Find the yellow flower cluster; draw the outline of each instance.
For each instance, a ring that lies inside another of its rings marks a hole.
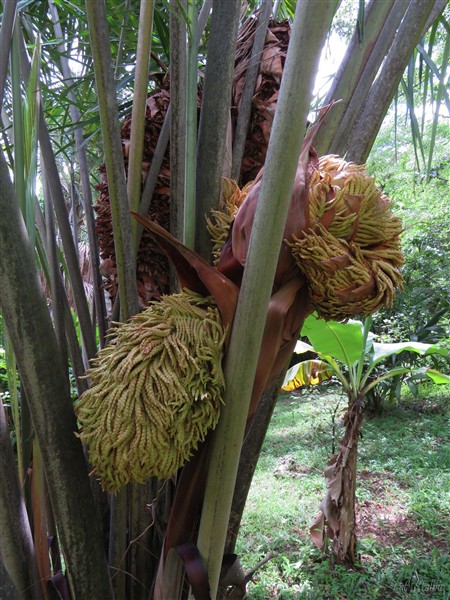
[[[91,388],[82,395],[76,407],[77,416],[81,426],[80,438],[89,448],[90,459],[104,490],[115,492],[129,482],[144,483],[151,475],[163,479],[171,478],[190,457],[208,431],[217,425],[224,386],[224,379],[221,365],[225,333],[220,314],[213,300],[186,290],[179,294],[165,296],[129,321],[113,330],[111,343],[99,353],[87,375],[92,380]]]
[[[310,228],[297,238],[286,241],[291,248],[299,268],[306,276],[314,309],[325,319],[343,320],[354,315],[367,316],[383,306],[391,306],[395,289],[402,287],[403,278],[399,270],[404,260],[400,248],[401,220],[391,214],[389,201],[363,167],[343,160],[333,155],[320,157],[318,168],[313,172],[309,184],[309,206]]]
[[[213,245],[212,253],[213,257],[213,265],[217,265],[220,255],[228,236],[230,227],[239,208],[244,201],[251,187],[253,182],[248,182],[241,190],[235,181],[224,178],[222,184],[222,193],[218,208],[210,211],[210,217],[206,217],[207,228],[211,238]]]

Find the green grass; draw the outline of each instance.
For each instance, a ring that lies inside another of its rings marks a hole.
[[[248,588],[248,598],[255,600],[278,599],[334,599],[365,600],[381,598],[447,600],[450,596],[450,431],[449,418],[450,398],[445,388],[426,388],[418,400],[405,396],[400,404],[385,409],[380,416],[366,418],[359,447],[357,496],[358,502],[358,563],[353,569],[334,564],[332,559],[313,546],[308,537],[308,531],[325,490],[322,472],[333,446],[332,414],[336,412],[336,442],[342,433],[342,414],[347,402],[329,387],[296,395],[281,395],[275,411],[248,499],[236,550],[245,569],[249,570],[271,551],[277,554],[258,570]]]

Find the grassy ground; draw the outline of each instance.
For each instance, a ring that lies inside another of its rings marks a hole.
[[[276,554],[258,570],[248,588],[249,599],[338,599],[365,600],[381,598],[447,600],[450,596],[450,430],[449,420],[450,398],[447,390],[426,391],[420,399],[405,398],[398,406],[386,408],[380,416],[365,419],[359,450],[357,495],[359,564],[349,570],[337,564],[314,547],[308,538],[308,531],[325,489],[322,472],[333,446],[333,436],[338,442],[342,428],[342,410],[346,400],[327,388],[315,392],[304,391],[298,395],[282,394],[276,409],[252,486],[236,551],[248,571],[272,551]],[[333,413],[336,417],[335,437],[333,435]]]

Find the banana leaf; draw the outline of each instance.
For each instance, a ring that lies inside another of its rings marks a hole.
[[[305,361],[291,367],[287,372],[282,387],[283,391],[291,391],[307,385],[317,385],[322,381],[330,378],[335,372],[333,368],[324,361],[314,359]]]
[[[330,356],[350,367],[360,358],[364,341],[361,323],[357,322],[339,323],[335,321],[325,321],[314,315],[310,315],[306,320],[301,331],[301,335],[308,337],[315,351],[324,356]]]
[[[445,348],[440,347],[434,344],[428,344],[421,342],[417,342],[407,341],[409,342],[389,343],[385,343],[373,342],[373,349],[372,362],[377,363],[390,356],[406,351],[414,352],[423,356],[428,356],[432,354],[438,354],[442,356],[449,356],[449,351]]]

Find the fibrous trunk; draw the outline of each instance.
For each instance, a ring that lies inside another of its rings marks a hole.
[[[357,453],[358,441],[363,417],[361,409],[354,403],[347,416],[348,420],[344,439],[341,448],[340,457],[343,463],[342,472],[342,488],[341,503],[339,509],[339,532],[333,543],[333,552],[340,561],[354,563],[356,557],[355,553],[356,549],[356,513],[355,515],[356,493]]]
[[[356,557],[356,517],[355,513],[356,497],[357,449],[363,418],[361,399],[349,398],[349,407],[345,419],[345,433],[338,453],[331,456],[324,472],[325,479],[327,484],[327,491],[321,503],[319,512],[310,529],[312,541],[321,549],[325,548],[327,540],[331,540],[331,550],[339,562],[354,564]]]

